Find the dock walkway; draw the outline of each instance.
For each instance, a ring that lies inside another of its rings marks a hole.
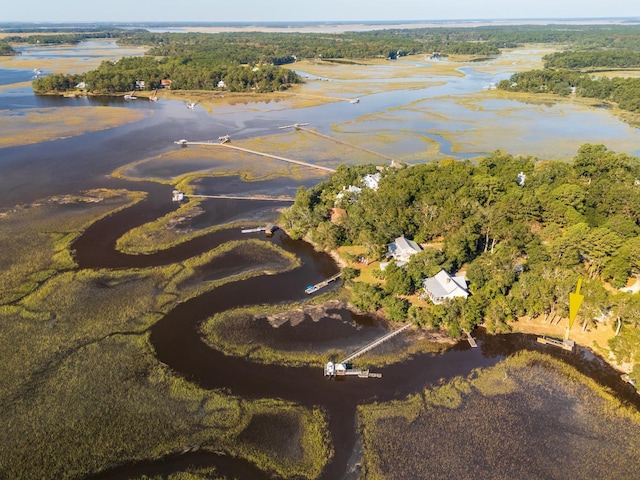
[[[341,276],[342,272],[338,272],[338,273],[328,279],[311,286],[309,286],[305,289],[305,293],[309,295],[327,286],[332,282],[336,280]]]
[[[207,195],[187,194],[188,197],[202,198],[219,199],[242,200],[254,200],[265,201],[288,202],[294,202],[295,199],[289,196],[273,197],[261,195],[247,196],[218,195]]]
[[[217,146],[236,150],[260,156],[283,161],[293,164],[304,166],[311,168],[317,169],[331,173],[335,173],[335,169],[328,167],[311,163],[270,154],[240,147],[230,144],[228,138],[226,140],[219,142],[196,142],[184,140],[185,139],[173,142],[182,146],[194,145],[205,146]]]
[[[376,347],[383,343],[407,329],[413,325],[411,323],[407,323],[407,324],[398,329],[391,332],[378,339],[353,353],[340,362],[344,364],[352,360]]]

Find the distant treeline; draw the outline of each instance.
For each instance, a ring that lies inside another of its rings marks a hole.
[[[618,77],[614,78],[600,77],[595,78],[590,75],[571,71],[533,70],[533,71],[517,73],[511,76],[510,80],[503,80],[498,84],[498,88],[504,90],[532,93],[550,93],[564,96],[574,93],[578,96],[616,102],[621,109],[633,112],[640,112],[640,78],[626,78]]]
[[[17,54],[17,53],[8,43],[0,42],[0,56],[4,56],[13,55]]]
[[[460,54],[482,56],[498,55],[501,49],[534,42],[570,44],[574,48],[597,49],[615,47],[620,54],[614,64],[620,65],[625,57],[631,65],[635,51],[640,52],[640,28],[636,26],[571,26],[570,25],[505,27],[392,29],[363,32],[346,32],[341,34],[240,32],[210,34],[200,33],[156,33],[143,30],[105,30],[93,32],[26,37],[23,41],[78,41],[100,35],[118,39],[119,44],[151,46],[147,56],[102,65],[82,78],[90,90],[106,93],[122,92],[133,89],[137,82],[143,81],[146,89],[158,88],[162,79],[171,79],[174,89],[214,89],[223,84],[228,91],[275,91],[301,80],[296,74],[280,67],[304,58],[339,60],[378,58],[395,59],[406,55],[438,53],[442,55]],[[66,78],[61,77],[36,79],[34,87],[37,93],[70,88],[76,85],[77,76]],[[604,61],[594,54],[589,62],[591,68],[595,68]],[[550,57],[549,62],[569,62],[569,57]],[[568,94],[573,84],[563,80],[557,84],[568,84]],[[547,91],[554,91],[555,87],[546,82]],[[519,82],[511,81],[509,86]]]
[[[254,67],[236,64],[222,64],[214,62],[208,63],[202,59],[193,61],[183,55],[160,60],[148,56],[123,58],[115,63],[105,61],[97,69],[84,74],[65,75],[57,74],[39,78],[32,81],[35,93],[45,93],[55,91],[62,92],[74,89],[83,82],[88,91],[110,94],[138,89],[151,90],[160,88],[163,79],[171,79],[171,89],[204,90],[213,90],[219,88],[234,92],[270,92],[285,89],[291,84],[301,82],[300,78],[295,72],[268,64],[260,64]],[[220,82],[224,82],[224,87],[220,87]]]
[[[574,51],[558,52],[543,57],[544,64],[545,68],[558,69],[583,70],[614,69],[619,69],[640,68],[640,51],[619,50],[604,49],[602,50]]]
[[[166,56],[178,54],[205,54],[211,58],[225,58],[238,63],[256,63],[261,61],[277,64],[292,63],[297,58],[345,58],[349,59],[380,58],[394,59],[401,56],[437,51],[446,54],[458,53],[484,55],[499,54],[498,46],[490,43],[451,38],[447,38],[447,34],[413,35],[406,34],[404,30],[381,31],[335,34],[242,32],[220,33],[214,35],[194,33],[156,33],[142,32],[126,33],[118,43],[136,45],[155,45],[148,54]]]
[[[121,37],[122,33],[120,30],[97,30],[88,32],[71,33],[64,31],[57,33],[52,33],[32,35],[14,35],[5,37],[4,41],[13,43],[40,44],[76,44],[86,40],[100,38],[112,38],[116,39]]]

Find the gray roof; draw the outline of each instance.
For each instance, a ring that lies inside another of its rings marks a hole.
[[[454,277],[449,275],[446,271],[442,270],[433,277],[426,278],[423,282],[423,288],[430,293],[433,299],[461,296],[468,297],[468,291],[466,287],[466,281],[464,277]]]

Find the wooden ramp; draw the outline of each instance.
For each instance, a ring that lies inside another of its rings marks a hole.
[[[328,167],[311,163],[279,156],[235,146],[228,143],[228,140],[222,140],[218,143],[209,141],[210,142],[191,142],[183,139],[173,142],[182,146],[194,145],[205,146],[215,146],[228,148],[264,157],[284,161],[290,163],[320,170],[331,173],[335,172],[335,169]],[[223,139],[226,137],[221,137],[219,138]]]
[[[344,359],[339,363],[346,363],[369,351],[390,339],[412,326],[412,324],[408,323],[400,328],[389,333],[371,343],[360,349]]]
[[[242,200],[274,201],[279,202],[294,202],[294,198],[286,196],[278,197],[273,197],[260,195],[248,196],[242,196],[220,195],[195,195],[187,194],[188,197],[200,198],[219,199]]]
[[[332,282],[336,280],[341,276],[342,272],[338,272],[338,273],[328,279],[318,283],[318,284],[308,286],[305,290],[305,292],[309,295],[327,286]]]

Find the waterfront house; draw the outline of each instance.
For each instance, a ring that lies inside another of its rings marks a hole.
[[[395,241],[387,245],[388,249],[387,256],[392,258],[400,265],[408,262],[411,256],[423,250],[417,243],[404,237],[404,234],[403,236],[396,238]]]
[[[461,297],[468,298],[469,293],[466,280],[464,276],[452,276],[443,269],[434,276],[428,278],[423,281],[423,288],[426,294],[434,304],[441,304],[445,299],[452,298]]]

